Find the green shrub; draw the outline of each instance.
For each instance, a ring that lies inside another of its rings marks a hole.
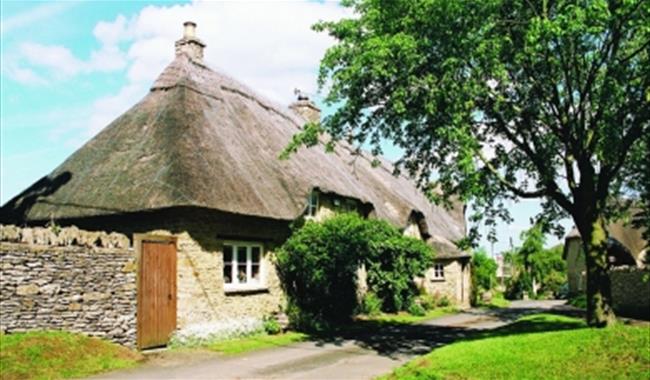
[[[408,313],[414,316],[422,316],[426,315],[426,312],[424,308],[419,304],[415,302],[412,302],[407,309]]]
[[[436,294],[423,294],[418,297],[419,303],[426,311],[435,309],[438,305],[439,300],[439,296],[436,292]]]
[[[364,297],[361,304],[361,308],[360,312],[367,315],[371,316],[375,316],[381,313],[382,306],[382,302],[373,292],[368,292]]]
[[[579,295],[569,299],[567,303],[572,306],[584,309],[588,308],[587,307],[587,301],[586,296],[585,294],[581,294]]]
[[[447,307],[451,305],[451,302],[447,295],[445,295],[438,299],[437,306],[440,307]]]
[[[274,335],[279,334],[282,330],[282,328],[279,322],[272,316],[267,316],[269,317],[265,317],[263,321],[263,325],[264,329],[267,334]]]
[[[412,302],[419,292],[413,278],[422,275],[427,269],[433,265],[434,253],[430,246],[421,240],[404,236],[400,231],[391,226],[387,222],[379,220],[367,220],[366,225],[366,239],[368,243],[368,247],[363,258],[367,273],[367,282],[369,289],[377,295],[382,301],[382,310],[388,312],[396,312],[404,309]]]
[[[348,322],[355,313],[363,309],[357,299],[357,270],[362,264],[366,267],[368,289],[380,300],[379,305],[383,311],[393,311],[404,310],[418,293],[413,278],[423,273],[433,262],[433,250],[421,240],[403,236],[399,230],[380,220],[365,220],[356,214],[338,214],[320,223],[308,221],[294,231],[292,235],[277,252],[277,268],[288,299],[287,313],[294,328],[305,330],[317,330]]]
[[[291,311],[288,315],[292,323],[299,328],[306,328],[312,325],[345,323],[350,320],[357,305],[356,283],[361,254],[366,244],[363,238],[363,219],[349,214],[342,214],[320,223],[309,220],[293,234],[277,252],[277,268],[287,295]]]
[[[491,290],[496,283],[496,273],[497,265],[495,260],[489,257],[483,249],[479,249],[472,255],[471,264],[471,285],[472,283],[470,301],[473,306],[480,304],[480,296],[484,291]]]
[[[522,299],[524,294],[531,295],[532,293],[532,279],[528,272],[523,271],[514,275],[506,281],[506,285],[505,298],[511,300]]]

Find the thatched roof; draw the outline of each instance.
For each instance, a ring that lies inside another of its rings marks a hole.
[[[325,153],[322,146],[301,150],[286,161],[278,160],[279,154],[306,121],[292,111],[269,102],[238,82],[209,68],[185,54],[179,54],[157,79],[144,99],[114,121],[46,177],[7,203],[2,210],[4,217],[11,216],[14,222],[29,222],[56,219],[72,219],[173,207],[190,206],[282,220],[294,220],[304,213],[309,192],[315,189],[357,199],[372,206],[377,216],[403,228],[412,215],[420,216],[422,230],[451,254],[459,254],[451,242],[463,237],[464,224],[442,208],[432,205],[408,178],[392,176],[392,165],[385,160],[380,167],[373,168],[368,155],[355,156],[347,145],[341,143],[333,153]]]
[[[643,259],[644,252],[646,251],[648,244],[643,238],[643,229],[636,228],[622,220],[607,225],[607,231],[609,235],[608,248],[610,255],[617,256],[619,262],[627,264],[641,264]],[[564,240],[581,239],[581,236],[577,228],[574,227],[566,236]],[[633,209],[631,213],[635,214],[639,210]]]

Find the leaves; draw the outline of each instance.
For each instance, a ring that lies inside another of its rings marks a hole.
[[[357,308],[357,272],[362,265],[366,267],[368,289],[380,298],[383,311],[404,310],[417,292],[413,279],[433,264],[433,251],[426,243],[420,240],[403,236],[401,232],[382,220],[365,220],[355,214],[339,214],[320,223],[308,221],[289,238],[277,253],[277,267],[293,313],[288,313],[298,328],[310,328],[314,325],[324,326],[348,321]]]
[[[639,149],[641,136],[650,134],[650,103],[647,99],[650,82],[650,2],[640,0],[618,1],[601,0],[532,2],[524,0],[449,1],[439,0],[362,0],[345,2],[356,11],[353,18],[316,24],[314,30],[326,32],[338,42],[326,52],[321,63],[319,85],[327,89],[326,102],[338,106],[335,113],[325,118],[320,128],[334,139],[346,139],[381,153],[380,142],[386,138],[405,151],[398,168],[418,178],[423,189],[433,184],[444,192],[444,197],[457,196],[472,203],[475,213],[471,220],[492,225],[496,219],[510,219],[506,201],[523,197],[542,197],[545,213],[539,217],[552,224],[558,216],[580,215],[584,220],[615,206],[611,199],[640,189],[637,182],[625,180],[623,173],[644,158],[629,153]]]

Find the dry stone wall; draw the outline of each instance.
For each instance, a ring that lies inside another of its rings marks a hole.
[[[122,234],[82,231],[72,226],[57,230],[46,228],[18,228],[14,226],[0,226],[0,330],[6,333],[32,330],[57,329],[79,332],[99,337],[132,347],[136,345],[136,318],[137,300],[136,273],[137,265],[134,251],[129,248],[129,239]]]
[[[611,270],[610,275],[613,305],[616,312],[628,316],[647,319],[650,318],[650,269],[646,268],[630,267],[621,267]]]

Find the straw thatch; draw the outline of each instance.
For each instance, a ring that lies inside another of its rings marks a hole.
[[[376,216],[403,228],[414,215],[419,216],[421,229],[449,255],[459,254],[451,242],[463,237],[465,224],[443,209],[431,204],[408,178],[392,176],[392,165],[385,161],[375,169],[366,155],[355,156],[347,145],[339,145],[333,153],[325,153],[322,146],[301,150],[286,161],[278,160],[279,154],[305,121],[288,109],[276,106],[234,80],[180,54],[160,75],[145,98],[109,125],[50,174],[7,203],[2,209],[3,217],[19,223],[50,220],[73,219],[175,207],[189,206],[281,220],[294,220],[304,212],[308,195],[314,189],[357,199],[372,207]]]
[[[607,226],[607,231],[609,235],[608,246],[609,255],[614,257],[616,265],[643,265],[643,256],[648,247],[648,243],[643,237],[643,229],[639,228],[635,228],[632,224],[623,220],[619,220]],[[565,237],[566,241],[576,239],[581,240],[581,235],[575,226]],[[636,209],[631,210],[633,215],[640,211]]]

